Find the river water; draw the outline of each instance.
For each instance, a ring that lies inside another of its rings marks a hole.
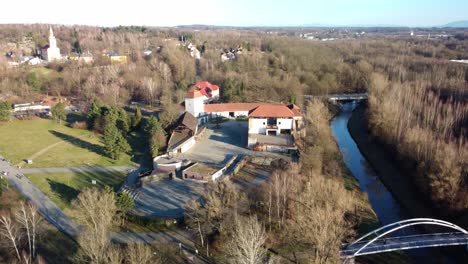
[[[377,175],[361,153],[355,142],[349,133],[347,125],[354,109],[358,104],[355,102],[343,104],[341,111],[331,122],[331,128],[336,141],[343,156],[344,162],[359,183],[361,190],[367,194],[372,207],[378,217],[381,224],[384,225],[410,218],[403,208],[400,206],[393,196],[379,179]],[[429,249],[417,249],[405,251],[418,263],[455,263],[443,257],[441,258],[439,253]],[[410,228],[398,233],[393,233],[394,236],[419,234],[416,230]]]

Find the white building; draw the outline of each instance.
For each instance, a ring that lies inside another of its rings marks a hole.
[[[270,103],[225,103],[223,104],[210,104],[204,105],[204,115],[212,116],[220,116],[230,118],[243,117],[248,118],[249,122],[248,129],[249,134],[269,135],[292,134],[298,130],[301,126],[302,119],[302,115],[299,108],[295,105],[291,104],[290,105]]]
[[[52,28],[50,28],[49,33],[49,44],[42,48],[42,54],[43,58],[49,62],[53,61],[54,60],[60,60],[61,58],[60,50],[57,46],[57,44],[55,36],[54,36]]]
[[[219,100],[219,86],[210,83],[205,81],[201,81],[197,83],[187,92],[185,100],[185,109],[194,116],[198,118],[204,111],[204,105],[211,102]]]

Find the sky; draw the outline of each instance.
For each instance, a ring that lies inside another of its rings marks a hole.
[[[52,24],[112,26],[124,25],[169,26],[199,24],[233,26],[286,26],[311,24],[334,25],[394,25],[415,27],[416,26],[436,26],[459,20],[468,20],[468,0],[282,0],[142,0],[79,0],[75,1],[63,0],[9,0],[1,4],[0,24],[17,23],[43,23]]]

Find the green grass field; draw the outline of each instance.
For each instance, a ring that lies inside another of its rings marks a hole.
[[[102,188],[107,185],[114,188],[120,185],[126,175],[126,172],[82,172],[78,173],[53,173],[27,174],[26,177],[33,183],[55,203],[62,209],[66,209],[70,207],[72,201],[76,198],[80,191],[88,187],[96,186]],[[96,180],[96,185],[92,185],[92,180]]]
[[[0,124],[0,153],[12,161],[13,164],[17,164],[53,144],[63,142],[52,147],[37,157],[33,159],[33,164],[23,167],[64,167],[87,166],[108,166],[127,165],[134,164],[129,154],[122,154],[119,160],[115,161],[105,156],[103,152],[103,146],[100,140],[100,136],[86,130],[74,129],[62,124],[61,126],[50,120],[35,118],[37,119],[22,121],[14,121]],[[136,145],[131,142],[138,144],[138,140],[133,139],[129,141],[134,149],[141,147]]]

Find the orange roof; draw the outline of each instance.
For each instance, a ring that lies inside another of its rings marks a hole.
[[[293,112],[285,105],[276,105],[273,104],[269,105],[261,105],[256,108],[249,113],[249,117],[293,117],[295,116]]]
[[[257,103],[225,103],[221,104],[206,104],[204,107],[204,111],[209,113],[212,112],[226,112],[245,111],[249,111],[259,106],[261,104]]]
[[[195,98],[205,96],[211,98],[212,96],[212,91],[217,90],[219,90],[219,86],[210,83],[206,81],[201,81],[197,83],[187,92],[186,97],[189,98]]]
[[[290,110],[291,108],[292,113],[293,111],[294,116],[302,116],[300,109],[297,105],[293,104],[289,105],[288,106]]]
[[[208,104],[204,106],[204,111],[208,113],[215,112],[226,112],[249,111],[249,117],[293,117],[302,116],[299,107],[293,105],[289,105],[270,103],[226,103],[222,104]]]

